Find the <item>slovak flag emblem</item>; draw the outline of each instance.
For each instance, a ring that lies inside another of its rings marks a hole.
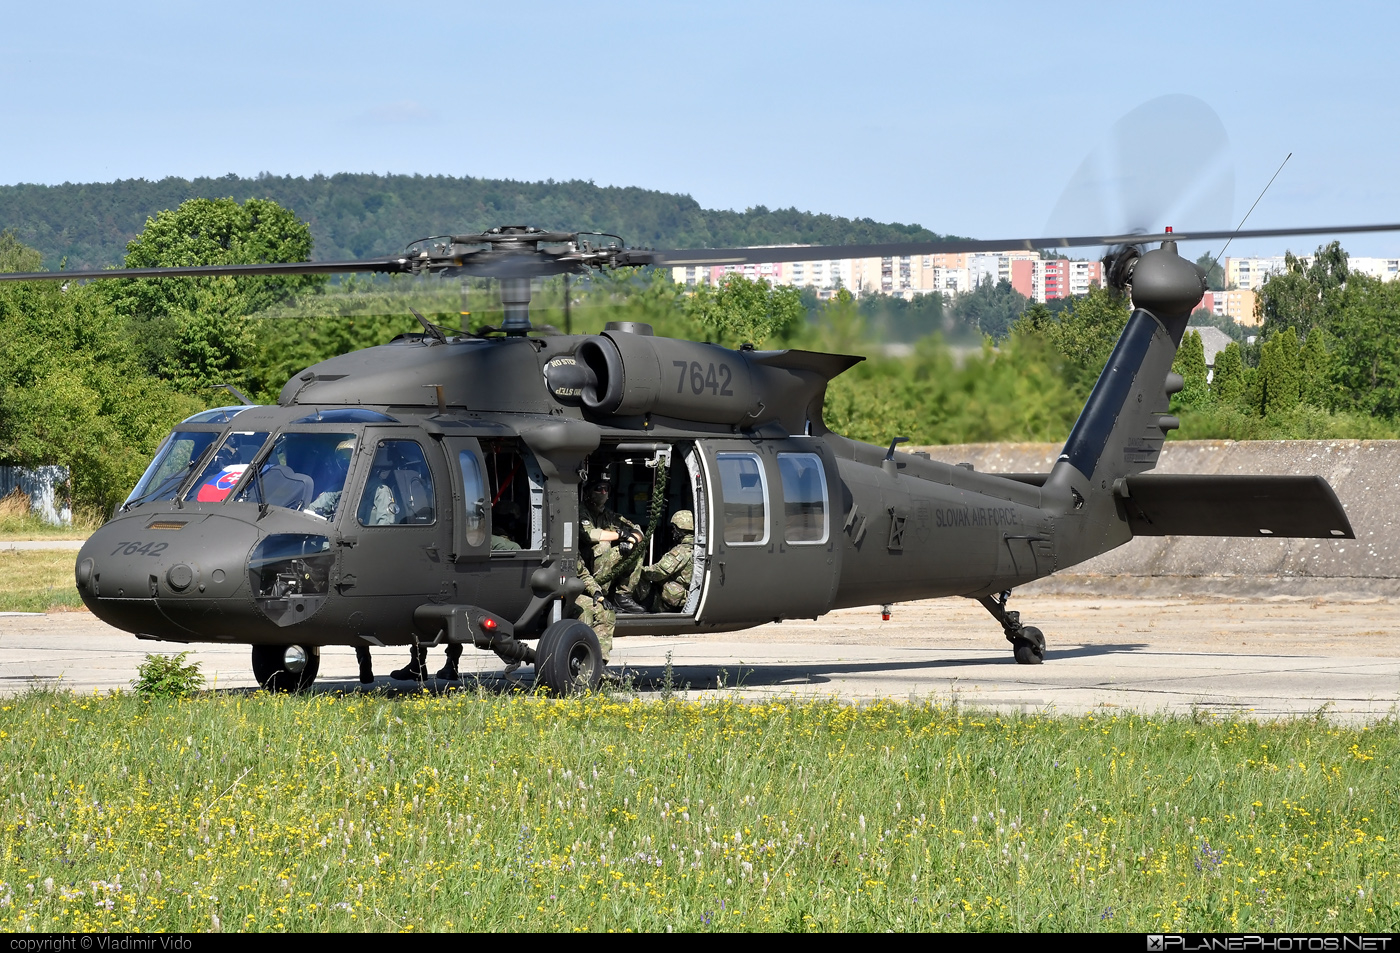
[[[234,464],[224,468],[212,479],[203,484],[199,489],[196,497],[199,502],[219,502],[225,500],[247,468],[249,464]]]

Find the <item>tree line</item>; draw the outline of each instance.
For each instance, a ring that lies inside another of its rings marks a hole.
[[[305,177],[275,176],[140,180],[80,184],[0,186],[0,229],[12,230],[20,241],[40,251],[50,268],[95,269],[117,265],[150,216],[196,198],[217,199],[229,196],[273,201],[310,225],[316,261],[346,260],[396,252],[410,242],[426,236],[480,232],[499,225],[524,224],[567,231],[590,230],[617,234],[639,247],[726,247],[791,243],[832,244],[933,240],[944,237],[922,227],[759,206],[741,212],[705,209],[689,196],[631,187],[605,187],[582,181],[522,182],[471,177],[356,174]]]

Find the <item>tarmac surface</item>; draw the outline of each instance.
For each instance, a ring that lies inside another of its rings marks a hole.
[[[1367,721],[1392,715],[1400,705],[1400,621],[1395,600],[1268,597],[1091,598],[1043,593],[1014,598],[1011,606],[1046,633],[1049,648],[1043,666],[1017,666],[997,624],[975,603],[960,598],[897,605],[890,622],[881,622],[878,607],[837,611],[819,620],[788,621],[740,633],[693,637],[636,637],[617,640],[611,663],[624,691],[662,692],[669,652],[672,688],[693,696],[719,694],[754,700],[776,697],[832,698],[850,701],[927,699],[1004,710],[1074,713],[1096,710],[1172,713],[1211,711],[1260,718],[1324,715],[1342,721]],[[246,645],[184,645],[139,640],[80,611],[33,615],[0,613],[0,694],[13,694],[34,686],[59,686],[81,692],[127,688],[147,653],[189,651],[214,689],[254,688]],[[534,674],[528,665],[507,678],[496,656],[469,648],[462,658],[463,687],[497,691],[530,686]],[[352,648],[324,649],[317,691],[362,691]],[[419,690],[416,683],[389,680],[387,674],[408,660],[405,648],[375,649],[378,678],[368,689],[396,694]],[[441,665],[441,649],[428,657],[432,669]],[[430,681],[434,691],[455,687],[444,681]]]
[[[63,540],[59,539],[42,539],[40,540],[0,540],[0,551],[33,550],[68,550],[77,551],[81,549],[86,540],[82,539]]]

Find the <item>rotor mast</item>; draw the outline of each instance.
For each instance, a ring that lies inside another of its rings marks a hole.
[[[506,334],[519,336],[527,334],[532,328],[529,312],[529,305],[532,295],[532,278],[500,278],[501,297],[504,313],[501,328]]]

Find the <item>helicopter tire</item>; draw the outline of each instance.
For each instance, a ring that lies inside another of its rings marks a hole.
[[[1024,665],[1037,665],[1043,663],[1046,643],[1043,633],[1036,627],[1023,627],[1019,633],[1019,637],[1013,647],[1013,653],[1016,663]]]
[[[566,619],[552,623],[541,636],[536,651],[536,666],[537,679],[556,695],[566,695],[595,690],[601,681],[604,665],[600,644],[592,627],[578,619]]]
[[[253,645],[252,650],[252,668],[258,684],[270,693],[300,693],[310,688],[318,674],[320,659],[319,648],[314,646],[301,646],[307,657],[305,665],[300,672],[289,671],[285,665],[285,654],[290,645]]]

